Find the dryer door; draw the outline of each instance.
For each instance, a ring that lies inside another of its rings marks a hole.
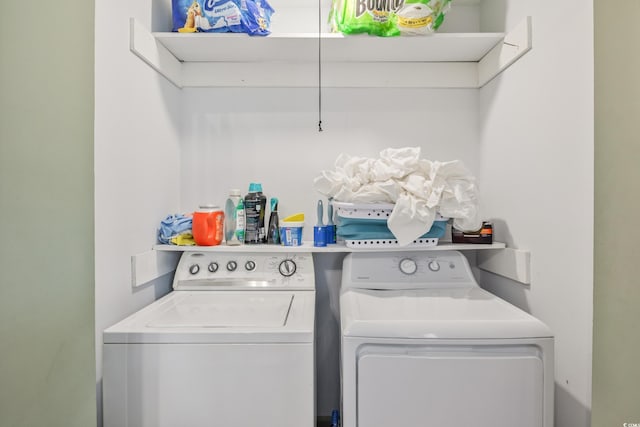
[[[357,372],[357,427],[469,426],[480,427],[541,427],[543,418],[543,361],[539,349],[534,346],[382,346],[370,345],[363,348],[358,357]]]

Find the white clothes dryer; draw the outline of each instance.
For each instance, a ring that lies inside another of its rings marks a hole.
[[[341,298],[341,366],[343,427],[408,427],[425,426],[448,427],[553,427],[553,335],[546,325],[530,315],[479,287],[464,256],[456,251],[399,251],[383,253],[359,252],[347,255],[344,259]]]
[[[216,425],[231,427],[267,425],[297,427],[315,427],[315,394],[314,337],[315,285],[312,255],[303,253],[213,252],[184,252],[174,276],[173,292],[104,331],[103,376],[103,414],[105,427],[200,427]]]

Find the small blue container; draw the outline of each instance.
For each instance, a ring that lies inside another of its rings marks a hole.
[[[287,246],[298,246],[302,245],[302,238],[304,222],[286,222],[280,221],[280,237],[282,245]]]

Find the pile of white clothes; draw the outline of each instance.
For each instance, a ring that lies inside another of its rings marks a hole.
[[[476,230],[481,227],[478,210],[478,191],[474,178],[467,170],[461,161],[438,162],[420,158],[420,148],[416,147],[395,148],[388,148],[381,151],[379,159],[356,157],[341,153],[335,163],[335,170],[322,172],[314,181],[314,186],[318,192],[336,201],[355,203],[395,203],[394,208],[388,220],[388,227],[402,246],[409,244],[430,230],[437,212],[444,217],[453,218],[453,224],[456,229],[467,231]]]

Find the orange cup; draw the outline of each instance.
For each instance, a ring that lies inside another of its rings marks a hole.
[[[220,245],[223,239],[224,225],[224,213],[220,207],[209,205],[202,205],[193,215],[192,231],[195,243],[200,246],[211,246]]]

